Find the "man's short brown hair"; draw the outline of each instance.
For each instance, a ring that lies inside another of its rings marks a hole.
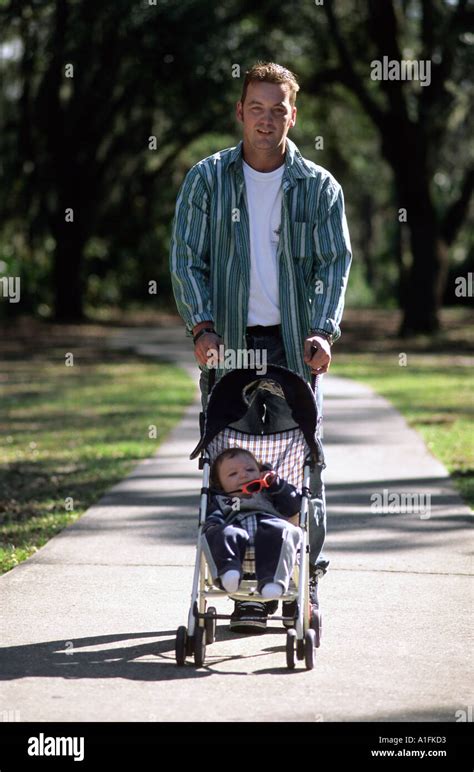
[[[291,71],[276,63],[259,61],[252,66],[246,73],[243,85],[241,100],[242,104],[244,103],[247,91],[248,84],[251,82],[265,82],[286,84],[289,89],[289,100],[292,107],[295,105],[296,95],[300,88],[295,75]]]

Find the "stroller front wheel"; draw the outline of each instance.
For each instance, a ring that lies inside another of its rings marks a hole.
[[[208,615],[205,620],[206,638],[206,644],[211,645],[215,640],[216,625],[216,621],[213,617],[217,612],[215,607],[209,607],[206,613]]]
[[[206,631],[205,627],[197,626],[195,631],[194,652],[194,659],[196,667],[202,667],[204,663],[205,659],[206,647]]]
[[[183,666],[185,663],[187,651],[187,647],[188,639],[187,630],[185,626],[180,626],[177,631],[175,645],[175,649],[176,661],[178,666]]]
[[[300,639],[296,641],[296,655],[298,660],[304,660],[305,656],[305,644],[304,639]]]
[[[286,644],[286,661],[288,669],[294,669],[295,665],[295,648],[296,638],[297,634],[295,629],[293,627],[287,631]]]

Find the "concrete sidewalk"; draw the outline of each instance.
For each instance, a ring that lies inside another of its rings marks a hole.
[[[208,648],[205,667],[197,671],[192,663],[178,669],[174,661],[175,629],[187,620],[195,553],[197,514],[201,474],[189,456],[198,439],[198,398],[154,457],[140,463],[130,476],[111,489],[98,503],[29,559],[0,578],[2,647],[0,651],[1,713],[5,720],[36,721],[285,721],[420,721],[454,721],[473,704],[470,629],[472,608],[470,571],[471,515],[454,491],[444,467],[429,454],[420,438],[388,403],[366,387],[348,380],[325,376],[325,443],[328,467],[326,473],[329,525],[326,552],[332,567],[320,584],[324,631],[314,670],[307,673],[300,662],[293,672],[285,666],[285,630],[275,621],[264,636],[247,637],[230,635],[224,622],[218,625],[217,642]],[[198,379],[191,348],[181,329],[121,330],[113,344],[179,363]],[[418,511],[403,512],[403,495],[418,494]],[[218,607],[230,614],[232,603],[223,599]],[[402,506],[394,513],[394,493]]]

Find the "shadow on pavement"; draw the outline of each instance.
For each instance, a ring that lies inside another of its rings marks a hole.
[[[234,661],[264,656],[280,651],[284,662],[285,645],[264,647],[265,636],[239,636],[230,632],[225,624],[216,629],[216,642],[235,641],[239,639],[255,640],[255,650],[250,654],[235,654],[230,656],[214,654],[211,646],[207,647],[206,660],[203,668],[196,669],[192,657],[188,657],[185,667],[177,667],[175,660],[175,640],[176,630],[125,633],[56,640],[0,648],[0,681],[17,680],[23,678],[62,678],[71,680],[97,678],[120,678],[142,681],[159,681],[208,676],[218,672],[227,675],[247,675],[241,671],[218,670],[219,665],[227,661]],[[283,628],[269,627],[267,634],[286,634]],[[129,640],[152,638],[149,642],[125,645]],[[91,651],[81,650],[89,647],[102,647]],[[274,673],[279,672],[280,667],[267,670]],[[145,656],[149,659],[141,661]],[[118,646],[121,641],[124,645]]]
[[[67,640],[57,640],[25,645],[7,647],[0,649],[0,680],[6,681],[20,678],[57,677],[68,679],[117,678],[145,681],[170,680],[209,675],[206,671],[175,666],[174,651],[176,629],[151,632],[136,632],[86,637]],[[110,645],[135,639],[154,638],[148,643],[144,643],[118,646]],[[102,647],[93,651],[81,651],[82,647]],[[154,657],[155,661],[136,661],[143,657]],[[167,640],[157,640],[166,636]]]

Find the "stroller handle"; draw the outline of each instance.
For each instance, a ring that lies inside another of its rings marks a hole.
[[[216,376],[216,372],[215,368],[211,368],[209,369],[208,388],[208,395],[209,395],[213,388],[215,383]]]

